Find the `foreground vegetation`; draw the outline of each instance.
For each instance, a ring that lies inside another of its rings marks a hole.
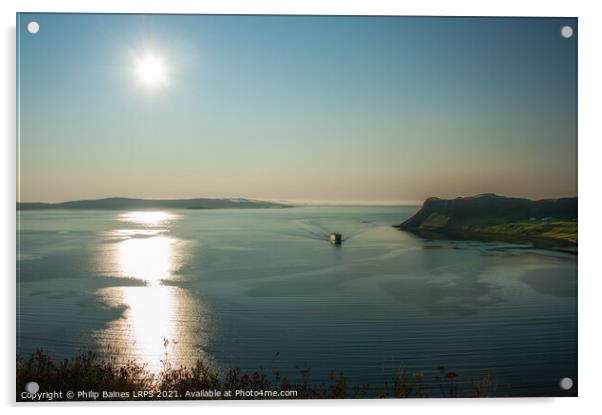
[[[436,397],[487,397],[496,396],[495,385],[489,375],[477,381],[459,381],[459,375],[442,367],[437,369],[437,375],[430,380],[420,373],[401,373],[381,388],[374,389],[367,385],[363,387],[349,387],[344,374],[333,374],[328,383],[314,384],[309,382],[307,371],[300,371],[302,382],[290,383],[277,373],[269,374],[264,371],[244,373],[237,369],[231,369],[222,375],[199,360],[194,367],[172,368],[167,364],[161,373],[155,375],[147,371],[144,366],[133,362],[118,364],[101,360],[94,353],[87,353],[70,360],[55,361],[41,349],[27,358],[17,358],[17,401],[28,401],[33,398],[22,395],[28,382],[34,381],[39,384],[39,393],[62,391],[63,395],[52,400],[69,400],[64,393],[68,391],[112,391],[112,396],[96,399],[124,400],[137,399],[324,399],[363,398],[413,398]],[[286,391],[279,396],[253,395],[252,391]],[[220,397],[194,395],[194,391],[220,391]],[[93,400],[89,395],[74,399],[81,400]],[[153,392],[142,396],[134,394],[141,391]],[[159,396],[161,390],[171,394]],[[226,391],[234,391],[229,397]]]

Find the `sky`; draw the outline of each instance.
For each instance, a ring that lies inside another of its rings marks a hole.
[[[17,16],[18,114],[18,201],[61,201],[119,196],[153,198],[231,197],[319,203],[403,203],[420,201],[430,196],[451,197],[490,193],[538,199],[577,195],[577,20],[572,18],[448,18],[408,17],[27,14]],[[140,65],[150,59],[157,63],[150,71],[160,80],[147,82],[149,68]],[[27,33],[26,26],[31,20],[40,23],[37,34]],[[560,35],[564,25],[574,28],[571,39]]]

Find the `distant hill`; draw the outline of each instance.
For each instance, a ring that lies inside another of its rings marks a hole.
[[[483,194],[477,196],[452,199],[441,199],[434,197],[427,199],[419,211],[397,227],[423,236],[434,238],[438,237],[464,239],[492,239],[539,242],[544,244],[577,245],[578,202],[576,197],[555,199],[533,200],[500,196],[493,194]]]
[[[93,200],[83,200],[58,203],[41,203],[37,202],[17,203],[17,210],[24,210],[57,209],[79,209],[102,210],[129,210],[136,209],[140,210],[151,209],[216,209],[239,208],[278,208],[289,207],[289,205],[262,201],[258,201],[246,199],[215,199],[207,198],[185,199],[157,200],[113,197],[109,198]]]

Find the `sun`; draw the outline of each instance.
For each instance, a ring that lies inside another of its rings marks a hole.
[[[160,56],[149,54],[138,59],[135,63],[134,71],[137,78],[142,84],[150,88],[154,88],[165,84],[167,80],[167,68],[164,61]]]

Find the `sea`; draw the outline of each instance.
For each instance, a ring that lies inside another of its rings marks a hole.
[[[232,369],[248,372],[260,371],[285,377],[290,381],[326,385],[333,376],[344,376],[349,387],[362,388],[369,395],[392,386],[395,378],[423,379],[427,396],[441,396],[446,373],[453,372],[455,384],[464,391],[490,378],[495,396],[564,396],[559,381],[569,376],[577,386],[577,255],[534,248],[528,244],[424,239],[393,227],[418,211],[414,206],[304,206],[287,208],[132,211],[56,210],[18,211],[17,222],[17,354],[23,358],[40,348],[57,360],[89,352],[115,362],[137,361],[154,374],[166,369],[193,365],[199,359],[222,374]],[[335,246],[327,240],[330,232],[342,233],[343,243]]]

